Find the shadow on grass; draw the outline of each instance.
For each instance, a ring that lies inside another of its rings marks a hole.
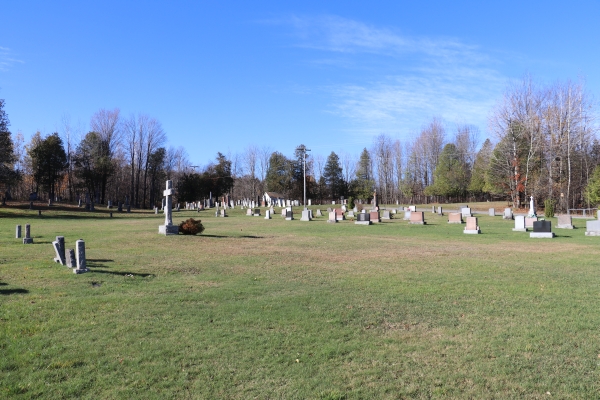
[[[141,278],[151,277],[155,277],[155,275],[153,274],[144,274],[128,272],[116,271],[110,271],[98,269],[96,269],[92,267],[90,271],[96,273],[107,274],[124,276],[143,277]]]
[[[114,260],[110,259],[93,259],[88,258],[87,257],[86,262],[96,263],[107,262],[114,262]]]
[[[202,237],[219,238],[246,238],[257,239],[261,239],[265,238],[263,236],[247,235],[238,236],[218,235],[210,235],[200,234],[202,235],[198,235],[198,237]]]
[[[5,295],[20,294],[24,294],[29,293],[29,291],[25,289],[0,289],[0,295]]]

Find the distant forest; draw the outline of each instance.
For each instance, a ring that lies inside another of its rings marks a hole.
[[[118,109],[100,110],[91,117],[89,132],[76,142],[70,125],[65,121],[62,131],[43,137],[38,131],[27,144],[21,134],[11,135],[4,100],[0,100],[0,188],[7,199],[28,200],[31,193],[37,193],[38,198],[52,198],[71,202],[88,198],[97,203],[125,201],[126,196],[134,206],[147,209],[160,204],[165,180],[172,179],[177,189],[176,201],[194,201],[227,195],[234,199],[259,199],[265,191],[277,192],[291,199],[302,199],[306,173],[307,197],[317,204],[350,197],[369,201],[376,190],[380,203],[417,203],[498,200],[507,200],[517,208],[531,195],[540,203],[551,201],[556,210],[596,207],[600,199],[600,143],[597,138],[596,107],[582,82],[560,82],[550,85],[538,85],[529,76],[507,87],[502,98],[490,113],[488,138],[481,138],[477,128],[469,124],[457,125],[450,130],[441,118],[431,118],[410,141],[402,142],[384,134],[375,137],[371,146],[358,154],[315,155],[303,144],[298,145],[290,157],[266,147],[249,146],[242,154],[217,154],[215,160],[204,166],[192,166],[184,149],[166,148],[167,136],[158,120],[143,114],[123,117]]]

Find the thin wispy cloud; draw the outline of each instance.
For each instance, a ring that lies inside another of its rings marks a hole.
[[[14,58],[14,57],[10,48],[8,48],[0,46],[0,71],[8,71],[11,66],[18,63],[24,63],[24,61]]]
[[[488,113],[501,92],[507,80],[496,68],[501,63],[488,52],[473,44],[466,43],[456,38],[430,37],[404,35],[395,29],[378,27],[335,16],[325,16],[313,18],[294,17],[287,20],[296,37],[296,46],[310,50],[314,65],[361,70],[354,82],[334,83],[323,88],[331,97],[331,102],[326,112],[340,116],[351,125],[351,130],[364,134],[377,134],[388,131],[412,133],[434,116],[440,116],[448,122],[465,122],[485,128]]]

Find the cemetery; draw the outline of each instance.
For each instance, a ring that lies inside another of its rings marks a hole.
[[[78,207],[34,203],[0,208],[1,273],[0,278],[3,380],[0,387],[6,397],[146,397],[185,397],[182,386],[202,398],[268,397],[266,393],[311,398],[336,390],[350,398],[385,398],[387,392],[422,399],[443,383],[443,397],[486,397],[491,391],[501,397],[529,397],[550,391],[558,397],[595,397],[597,376],[589,371],[597,365],[600,320],[597,298],[600,229],[596,219],[569,218],[573,229],[552,232],[560,218],[537,218],[528,236],[513,230],[517,224],[525,231],[525,216],[516,214],[515,221],[493,216],[486,204],[472,204],[464,225],[447,223],[464,219],[459,205],[446,204],[447,217],[426,205],[411,208],[409,220],[386,218],[374,225],[378,212],[357,212],[354,219],[344,219],[341,204],[333,205],[329,213],[319,213],[317,206],[296,208],[303,218],[294,219],[292,208],[283,208],[282,217],[272,219],[269,207],[247,208],[265,218],[249,218],[245,208],[227,208],[228,218],[215,218],[215,206],[201,210],[183,205],[178,213],[166,187],[164,212],[134,209],[129,214],[97,206],[94,213]],[[176,234],[179,223],[189,218],[200,219],[206,230],[197,236]],[[530,240],[529,235],[553,240]]]

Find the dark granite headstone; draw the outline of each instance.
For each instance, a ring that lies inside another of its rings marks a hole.
[[[361,213],[357,214],[357,221],[362,222],[370,221],[370,213]]]
[[[534,221],[533,224],[533,232],[538,233],[548,233],[552,232],[551,227],[551,221],[547,221],[546,220],[542,221]]]

